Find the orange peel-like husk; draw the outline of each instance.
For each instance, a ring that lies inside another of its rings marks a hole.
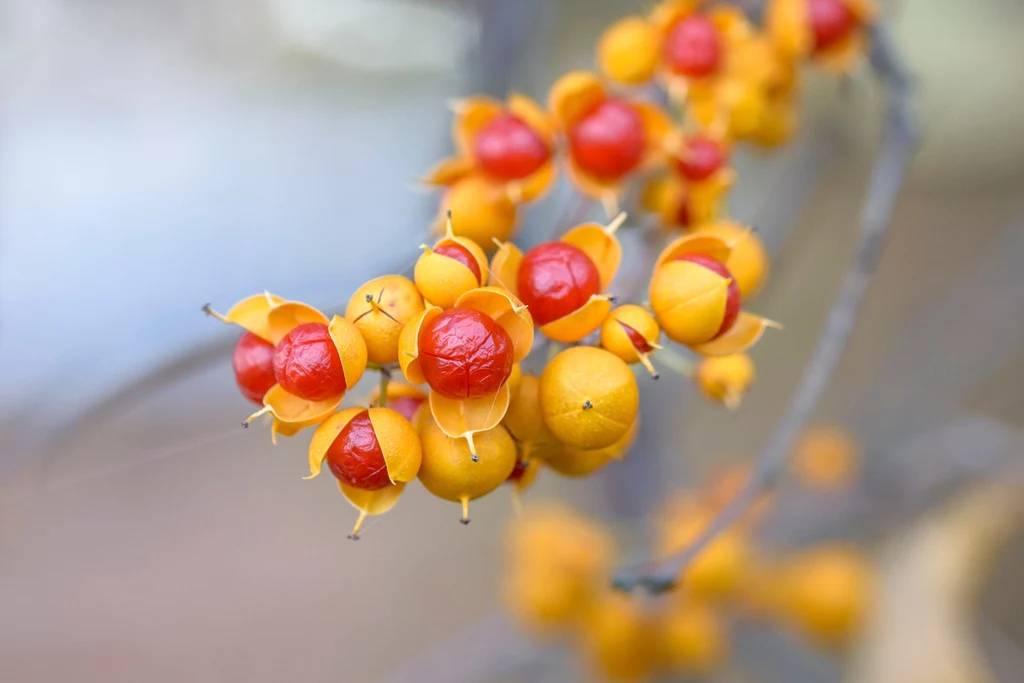
[[[488,285],[504,288],[514,296],[518,298],[518,273],[524,254],[514,243],[506,241],[501,244],[492,257],[489,269]]]
[[[583,306],[568,314],[541,327],[540,331],[551,340],[562,343],[573,343],[579,341],[599,328],[607,317],[613,305],[608,296],[594,295]]]
[[[511,182],[506,186],[506,192],[510,201],[514,203],[523,203],[535,200],[544,196],[553,185],[557,174],[557,168],[552,160],[548,160],[544,165],[532,174],[520,180]]]
[[[225,322],[237,325],[263,339],[271,342],[271,334],[267,318],[273,308],[283,303],[283,299],[273,295],[268,292],[264,292],[244,299],[232,306],[223,317]]]
[[[540,458],[530,458],[526,463],[525,469],[519,479],[514,482],[516,491],[521,493],[533,485],[542,467],[542,462]]]
[[[663,174],[649,180],[644,184],[641,194],[641,205],[645,211],[658,215],[660,224],[664,227],[676,226],[680,202],[685,201],[687,196],[686,186],[682,180],[673,174]]]
[[[649,168],[664,161],[666,154],[665,145],[673,126],[671,118],[658,106],[652,103],[643,101],[631,101],[630,103],[640,116],[643,129],[645,150],[641,168]]]
[[[460,295],[481,285],[480,281],[469,267],[457,260],[436,252],[431,248],[426,248],[417,261],[414,270],[414,281],[425,301],[445,309],[452,307]],[[472,241],[461,238],[445,238],[436,244],[434,248],[445,243],[456,243],[469,249],[466,243],[473,246],[470,251],[480,268],[481,277],[486,272],[487,260],[479,246]]]
[[[369,409],[369,418],[384,459],[389,479],[393,484],[411,481],[415,478],[419,470],[422,458],[422,448],[419,436],[411,423],[395,410],[384,407],[374,407]]]
[[[310,474],[306,479],[311,479],[316,477],[321,473],[322,463],[325,458],[330,447],[345,426],[355,417],[367,409],[358,407],[352,407],[340,411],[332,415],[317,428],[312,437],[308,449],[308,458]]]
[[[723,198],[735,182],[737,174],[731,169],[721,169],[709,178],[702,182],[691,184],[688,198],[691,223],[693,227],[712,221],[717,217]]]
[[[503,107],[502,103],[492,98],[484,96],[475,96],[454,102],[455,116],[453,123],[452,136],[460,156],[472,157],[476,136],[491,120],[503,113]]]
[[[600,200],[607,203],[612,202],[617,203],[624,190],[622,178],[606,179],[593,176],[579,166],[570,153],[566,166],[567,174],[571,182],[585,195],[591,198]]]
[[[600,224],[594,223],[587,223],[573,228],[562,237],[561,241],[571,244],[579,248],[594,264],[598,271],[601,291],[605,291],[611,284],[620,266],[622,258],[622,250],[621,245],[615,234]]]
[[[697,233],[689,233],[674,240],[664,248],[657,258],[654,268],[656,271],[666,264],[688,254],[703,254],[725,264],[731,253],[731,247],[729,243],[716,235]]]
[[[771,0],[765,10],[765,25],[766,29],[779,49],[792,58],[802,57],[808,55],[813,46],[813,38],[808,22],[806,0]]]
[[[433,185],[447,186],[452,185],[473,172],[476,164],[472,158],[459,156],[444,159],[429,170],[423,179],[423,182]]]
[[[472,399],[450,399],[442,396],[435,391],[431,391],[429,398],[431,413],[439,429],[451,438],[472,437],[473,434],[491,429],[499,425],[507,410],[510,402],[510,391],[506,382],[495,395]]]
[[[435,306],[430,306],[410,319],[402,329],[399,340],[399,363],[406,380],[414,384],[422,384],[426,381],[418,360],[418,337],[423,325],[428,323],[442,313],[442,308]]]
[[[338,480],[339,489],[349,503],[358,510],[370,515],[382,515],[394,507],[405,488],[405,483],[392,484],[381,489],[373,490],[358,489]]]
[[[552,114],[556,127],[564,132],[580,119],[591,111],[607,97],[607,91],[597,75],[590,71],[578,70],[569,72],[557,80],[550,90],[548,98],[548,107]]]
[[[719,5],[708,10],[707,17],[721,33],[726,49],[740,41],[744,41],[752,36],[753,30],[745,13],[736,6],[726,5]]]
[[[327,328],[337,350],[341,361],[346,387],[351,388],[359,382],[366,368],[367,362],[367,348],[364,340],[356,327],[345,318],[335,315],[331,320]]]
[[[513,344],[513,363],[519,363],[527,357],[532,347],[534,335],[534,324],[527,308],[506,290],[500,287],[488,287],[472,289],[460,296],[456,303],[457,308],[464,308],[478,311],[490,317],[507,332]]]
[[[824,71],[836,75],[848,73],[863,59],[867,48],[867,39],[863,30],[858,29],[838,43],[815,55],[815,61]]]
[[[642,354],[630,338],[623,326],[627,325],[641,335],[650,346],[657,349],[660,336],[660,328],[654,317],[647,311],[639,306],[628,304],[612,310],[602,325],[601,330],[601,346],[608,350],[626,362],[631,364],[641,361]]]
[[[705,0],[663,0],[654,7],[649,14],[649,19],[657,28],[662,35],[666,34],[681,20],[697,12]]]
[[[274,384],[264,396],[263,403],[275,419],[273,435],[279,434],[289,436],[306,427],[318,424],[337,409],[345,393],[320,401],[311,401],[300,398],[288,392],[279,384]],[[292,429],[296,430],[290,433]]]
[[[770,327],[779,328],[778,324],[757,315],[741,311],[736,321],[728,331],[716,339],[700,344],[691,344],[690,347],[696,352],[706,356],[724,356],[742,352],[752,347],[761,337],[766,329]]]
[[[507,102],[507,110],[520,119],[539,135],[549,148],[553,147],[556,127],[551,115],[536,101],[519,93],[510,93]]]
[[[692,346],[710,341],[718,333],[724,318],[730,280],[700,265],[685,261],[670,261],[656,268],[650,284],[650,302],[657,321],[666,335],[676,342]]]
[[[285,301],[271,308],[266,317],[269,341],[275,345],[292,330],[298,325],[308,323],[315,323],[328,324],[328,318],[321,312],[312,306],[296,301]]]

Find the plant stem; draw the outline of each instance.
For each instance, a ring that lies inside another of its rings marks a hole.
[[[379,395],[377,403],[379,407],[387,407],[388,403],[388,387],[391,380],[391,371],[387,368],[381,366],[380,370],[379,391]]]
[[[912,90],[909,74],[893,45],[887,29],[879,24],[872,31],[871,64],[888,91],[888,104],[881,150],[873,168],[870,187],[863,207],[860,224],[860,246],[854,262],[849,266],[814,353],[790,404],[766,446],[759,456],[752,476],[732,501],[726,505],[692,544],[663,560],[620,572],[614,579],[614,585],[621,590],[630,591],[641,586],[655,594],[672,588],[683,571],[714,538],[738,520],[760,494],[770,487],[783,468],[794,441],[820,400],[837,367],[878,264],[899,195],[917,146],[917,124],[910,107]]]

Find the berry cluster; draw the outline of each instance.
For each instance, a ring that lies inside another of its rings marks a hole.
[[[777,553],[756,544],[757,526],[772,513],[773,498],[762,497],[739,524],[716,538],[680,576],[677,591],[640,600],[609,588],[607,577],[616,559],[610,529],[561,505],[537,504],[511,522],[506,544],[508,557],[505,567],[504,596],[509,610],[523,628],[538,637],[564,637],[602,680],[644,680],[651,675],[709,676],[723,663],[728,649],[730,622],[768,620],[796,631],[814,645],[832,651],[849,646],[859,634],[871,608],[875,579],[867,558],[856,547],[833,542]],[[689,545],[750,474],[746,466],[734,465],[715,477],[703,490],[682,492],[670,500],[658,514],[654,541],[657,554],[667,556]],[[817,474],[834,469],[838,461],[854,468],[860,457],[848,434],[834,428],[807,431],[794,454],[802,464],[793,468],[796,482],[820,493],[833,492],[852,483],[853,476],[822,478]]]
[[[353,293],[343,314],[329,317],[311,306],[265,293],[244,299],[222,315],[207,307],[208,313],[246,330],[233,353],[236,378],[243,395],[263,407],[253,417],[270,414],[272,439],[316,426],[309,450],[310,477],[318,475],[325,460],[347,499],[361,512],[353,536],[366,517],[390,510],[408,482],[418,477],[430,493],[461,504],[468,523],[468,502],[509,481],[525,489],[543,466],[570,476],[583,476],[626,454],[638,429],[639,385],[630,365],[641,364],[657,380],[653,356],[693,377],[709,398],[734,408],[755,377],[753,364],[744,353],[774,324],[742,307],[764,284],[768,272],[766,250],[752,230],[721,216],[722,198],[736,179],[728,164],[733,142],[772,145],[792,134],[797,57],[808,55],[833,66],[853,53],[872,10],[861,0],[777,0],[768,8],[768,31],[760,34],[736,8],[691,0],[665,0],[646,17],[625,18],[608,29],[598,45],[600,74],[578,71],[563,75],[551,88],[546,108],[518,94],[504,102],[473,96],[456,104],[453,135],[456,155],[439,163],[426,180],[443,188],[438,240],[418,257],[411,278],[396,273],[370,280]],[[578,190],[607,208],[609,224],[583,223],[524,252],[510,240],[520,207],[543,196],[561,167]],[[618,231],[657,226],[626,223],[619,203],[632,196],[662,227],[685,230],[677,236],[656,228],[651,237],[668,242],[651,266],[647,302],[619,302],[610,294],[623,257]],[[368,368],[382,380],[368,407],[338,408]],[[526,371],[537,332],[545,339],[546,359],[531,358],[535,373]],[[661,345],[662,335],[698,359],[693,364]],[[678,123],[650,95],[665,92]],[[390,381],[399,370],[407,383]]]

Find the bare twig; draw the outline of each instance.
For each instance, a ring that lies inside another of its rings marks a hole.
[[[814,354],[807,366],[792,401],[773,435],[759,457],[753,474],[745,486],[691,545],[662,561],[624,571],[615,577],[614,586],[629,591],[641,586],[654,594],[670,589],[685,568],[715,537],[739,519],[757,497],[772,484],[783,467],[796,437],[818,403],[837,366],[878,263],[895,207],[916,147],[918,133],[915,119],[911,111],[911,84],[909,75],[885,26],[874,27],[872,38],[871,64],[888,90],[888,108],[881,150],[872,173],[871,182],[861,217],[859,252],[846,273]]]

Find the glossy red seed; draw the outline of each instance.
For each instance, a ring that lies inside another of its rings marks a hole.
[[[645,139],[643,123],[638,110],[626,102],[614,99],[606,99],[580,120],[569,131],[569,140],[571,153],[576,164],[588,174],[603,180],[615,180],[634,170],[643,158]]]
[[[722,41],[717,27],[706,17],[699,15],[693,15],[678,22],[667,34],[663,48],[663,53],[667,64],[673,73],[690,78],[702,78],[713,74],[719,68],[722,58]]]
[[[390,399],[388,402],[388,407],[394,410],[411,422],[417,411],[425,400],[421,397],[407,396]]]
[[[618,321],[622,327],[631,343],[637,351],[643,354],[650,353],[653,349],[649,342],[634,328],[620,321]]]
[[[510,482],[516,482],[520,481],[528,469],[528,463],[521,460],[517,460],[516,464],[507,479]]]
[[[273,361],[274,349],[273,345],[250,332],[245,332],[237,343],[233,353],[232,362],[237,385],[245,397],[257,404],[261,404],[265,394],[277,381],[275,377]]]
[[[551,150],[542,138],[523,121],[513,114],[503,114],[494,118],[477,133],[474,143],[474,151],[478,164],[485,174],[496,180],[507,181],[523,179],[536,172],[547,162],[551,155]]]
[[[418,341],[420,366],[429,386],[443,396],[454,399],[478,398],[495,394],[510,377],[513,364],[513,345],[509,334],[490,317],[476,310],[454,308],[443,312],[420,330]]]
[[[378,490],[390,485],[385,459],[367,410],[357,415],[345,425],[328,449],[326,459],[331,470],[339,480],[353,487],[365,490]]]
[[[278,383],[288,392],[300,398],[311,401],[319,401],[337,397],[346,391],[346,383],[340,357],[326,325],[321,323],[306,323],[295,326],[276,346],[273,359],[274,373]]]
[[[852,34],[858,23],[857,18],[849,8],[844,0],[808,0],[807,8],[808,18],[814,38],[814,52],[825,50],[841,42]]]
[[[681,176],[692,182],[705,181],[726,165],[727,155],[723,146],[717,142],[705,137],[696,137],[687,141],[680,155],[673,160],[675,167]]]
[[[724,278],[731,279],[728,287],[726,305],[722,323],[714,338],[721,336],[729,330],[735,323],[741,309],[741,298],[738,286],[735,279],[725,265],[708,254],[687,254],[677,258],[677,260],[688,261],[709,269]]]
[[[449,242],[437,246],[432,250],[436,253],[455,260],[469,268],[473,273],[478,283],[482,281],[482,273],[478,262],[466,248],[454,242]]]
[[[528,306],[535,323],[542,326],[580,309],[593,295],[600,293],[600,277],[595,264],[581,249],[567,242],[555,241],[540,244],[529,250],[524,257],[518,272],[517,285],[521,301]]]

